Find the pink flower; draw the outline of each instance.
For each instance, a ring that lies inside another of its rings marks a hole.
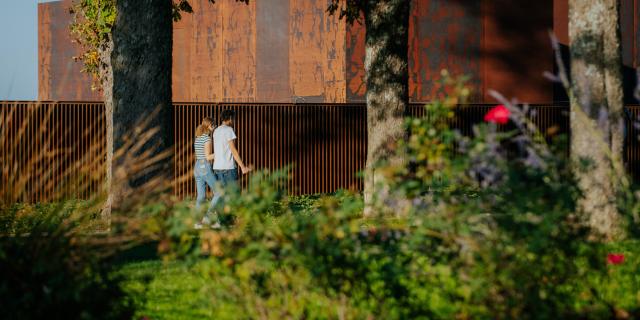
[[[625,258],[624,254],[618,253],[609,253],[607,256],[607,262],[608,264],[617,265],[621,264],[624,262]]]
[[[485,115],[484,120],[486,122],[491,122],[499,124],[505,124],[509,121],[510,111],[503,105],[498,105],[489,110],[489,112]]]

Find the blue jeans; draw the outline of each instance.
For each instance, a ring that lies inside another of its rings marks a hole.
[[[218,180],[223,188],[226,188],[231,185],[229,184],[236,183],[238,179],[237,170],[238,169],[230,169],[226,170],[213,170],[214,172],[215,178],[217,182]]]
[[[214,191],[214,196],[212,197],[209,208],[208,213],[212,211],[213,206],[215,205],[218,200],[220,196],[213,190],[217,179],[216,178],[211,167],[211,164],[205,160],[196,160],[194,168],[194,175],[196,183],[197,198],[196,199],[196,210],[199,210],[201,205],[206,199],[206,185],[208,185],[211,190]]]

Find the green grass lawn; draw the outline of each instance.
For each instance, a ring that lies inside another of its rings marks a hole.
[[[186,261],[179,261],[163,262],[155,254],[155,243],[135,248],[135,252],[128,252],[121,256],[120,260],[115,262],[118,267],[116,273],[125,279],[123,288],[132,299],[136,308],[135,319],[206,319],[217,318],[222,315],[226,318],[232,319],[238,314],[231,310],[214,310],[223,306],[215,304],[214,298],[221,293],[213,288],[207,281],[211,281],[208,273],[211,269],[210,260],[205,258],[194,262]],[[640,288],[636,287],[639,275],[637,271],[640,266],[640,258],[633,254],[638,246],[637,241],[631,241],[624,243],[611,245],[611,252],[622,252],[627,254],[624,264],[617,266],[609,266],[609,273],[603,278],[585,279],[585,282],[600,288],[600,297],[606,301],[617,301],[620,306],[633,310],[640,299]]]
[[[214,317],[213,298],[215,294],[211,292],[211,286],[207,285],[207,273],[210,269],[207,258],[194,262],[179,261],[163,262],[157,255],[156,251],[157,243],[148,243],[133,248],[119,254],[114,263],[117,265],[117,274],[125,278],[124,290],[132,297],[137,310],[134,318],[163,319],[201,319]],[[302,212],[308,210],[316,204],[321,195],[291,197],[287,204],[294,210]]]
[[[203,260],[193,263],[182,261],[163,262],[156,253],[157,243],[146,243],[120,253],[114,262],[118,268],[116,274],[124,278],[124,289],[133,300],[137,309],[135,319],[194,319],[212,318],[211,295],[202,291],[208,287],[206,283],[207,261]]]
[[[197,319],[210,318],[212,314],[210,296],[201,290],[206,287],[203,272],[205,272],[204,263],[171,262],[165,263],[159,260],[146,261],[126,263],[117,271],[127,279],[124,286],[125,291],[133,297],[137,310],[135,318],[164,319]]]

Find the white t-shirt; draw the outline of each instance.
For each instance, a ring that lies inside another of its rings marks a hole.
[[[223,124],[216,128],[213,134],[213,141],[215,160],[214,159],[213,170],[226,170],[235,169],[236,167],[230,147],[229,142],[237,138],[232,128],[228,126]]]

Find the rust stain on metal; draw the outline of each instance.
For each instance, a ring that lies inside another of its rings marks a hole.
[[[178,50],[173,50],[172,61],[172,97],[174,101],[187,101],[191,100],[191,85],[192,65],[191,67],[192,51],[190,46],[193,36],[193,16],[190,14],[183,14],[181,20],[173,23],[173,47]],[[201,8],[197,7],[198,3],[194,1],[192,4],[196,13],[199,13]]]
[[[49,81],[49,86],[42,89],[42,98],[46,100],[83,100],[94,101],[100,98],[99,92],[91,90],[91,76],[81,72],[82,66],[81,62],[75,62],[72,58],[80,53],[79,48],[72,41],[69,32],[70,15],[68,9],[71,5],[71,0],[63,0],[65,1],[43,3],[38,6],[46,6],[40,11],[48,17],[49,23],[42,26],[39,30],[47,29],[47,31],[42,33],[42,37],[41,42],[48,43],[38,47],[43,51],[38,55],[42,57],[47,56],[49,60],[43,59],[40,63],[48,63],[48,65],[43,64],[42,69],[48,69],[48,72],[43,70],[43,77],[48,77]],[[43,18],[42,22],[47,21]]]
[[[324,1],[291,0],[290,5],[290,46],[289,50],[290,64],[290,78],[293,96],[320,96],[324,94],[323,63],[324,58],[323,50],[324,12],[326,9]]]
[[[474,81],[470,84],[477,91],[479,86],[480,64],[478,57],[480,50],[482,36],[479,17],[480,9],[479,2],[434,0],[412,2],[409,27],[409,94],[412,101],[431,101],[437,92],[433,82],[440,78],[441,69],[447,69],[451,74],[471,76]]]
[[[187,92],[185,101],[221,101],[224,99],[223,86],[223,67],[224,63],[222,29],[223,31],[223,12],[222,3],[218,3],[213,5],[206,0],[198,0],[193,2],[193,7],[194,11],[193,15],[183,15],[192,20],[192,33],[187,40],[188,44],[183,47],[174,46],[174,53],[179,50],[190,50],[190,91]]]
[[[346,97],[348,102],[359,102],[365,100],[366,87],[364,66],[365,48],[365,32],[364,19],[361,15],[360,19],[361,23],[356,22],[352,25],[347,26],[346,37],[346,63]]]
[[[346,62],[344,58],[346,50],[346,22],[342,20],[336,15],[332,16],[328,14],[323,10],[325,28],[323,31],[323,70],[325,102],[338,103],[342,103],[346,102]]]
[[[247,5],[233,1],[225,1],[219,3],[223,9],[223,62],[223,95],[225,101],[242,102],[253,102],[256,98],[256,46],[255,1],[252,1]]]
[[[45,4],[38,4],[38,33],[39,37],[38,46],[38,72],[39,76],[38,95],[38,100],[51,100],[50,94],[51,90],[51,86],[50,82],[51,78],[50,72],[51,46],[51,34],[50,30],[51,18],[49,10],[50,6]]]

